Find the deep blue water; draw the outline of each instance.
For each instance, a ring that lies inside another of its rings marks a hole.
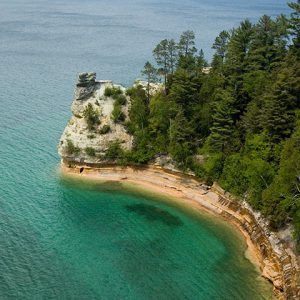
[[[221,222],[213,222],[205,216],[195,218],[179,208],[149,199],[147,195],[128,192],[114,186],[109,188],[66,182],[59,177],[58,168],[59,161],[56,145],[70,115],[69,108],[72,100],[74,83],[78,72],[92,70],[97,72],[99,78],[130,84],[139,75],[145,61],[150,58],[153,47],[163,38],[177,38],[183,30],[195,30],[198,48],[203,48],[208,59],[212,56],[211,45],[216,35],[223,29],[230,29],[246,17],[254,21],[263,14],[275,15],[289,12],[284,0],[229,1],[221,0],[186,1],[120,0],[103,1],[89,0],[58,1],[0,0],[0,253],[0,299],[226,299],[261,299],[269,287],[260,280],[254,268],[243,256],[244,242]]]

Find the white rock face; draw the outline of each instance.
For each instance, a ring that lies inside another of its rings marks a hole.
[[[163,84],[159,83],[150,83],[149,86],[149,91],[150,95],[154,95],[160,91],[162,91],[164,88]],[[145,91],[147,90],[148,85],[146,81],[139,79],[137,79],[134,84],[134,86],[138,86],[138,85],[142,86]]]
[[[119,140],[121,147],[125,150],[131,150],[133,137],[127,133],[123,124],[114,122],[111,117],[115,101],[113,98],[104,96],[104,92],[107,87],[119,87],[125,95],[125,88],[119,85],[114,85],[112,81],[95,81],[96,73],[81,73],[79,77],[78,83],[76,84],[75,95],[73,102],[71,106],[72,116],[67,125],[60,139],[58,147],[58,152],[61,157],[71,161],[91,163],[102,163],[103,157],[111,142]],[[98,110],[100,123],[91,130],[88,128],[86,120],[83,115],[84,110],[90,103],[94,110]],[[70,140],[74,146],[79,148],[76,154],[67,154],[66,147]],[[127,104],[122,106],[122,111],[125,116],[125,122],[128,118],[128,111],[130,104],[130,100],[127,96]],[[96,156],[90,156],[85,152],[86,147],[95,149]],[[109,126],[110,130],[106,133],[101,133],[102,126]]]

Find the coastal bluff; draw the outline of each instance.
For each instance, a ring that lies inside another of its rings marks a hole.
[[[96,73],[81,73],[76,84],[74,99],[71,107],[72,115],[59,141],[58,150],[61,157],[61,169],[63,174],[78,176],[85,178],[122,181],[141,185],[185,200],[189,203],[225,219],[236,226],[246,238],[249,247],[253,248],[263,276],[273,284],[275,298],[280,299],[300,299],[300,276],[299,257],[290,238],[290,231],[277,233],[270,231],[267,220],[259,213],[255,211],[245,202],[236,199],[217,185],[207,186],[192,173],[186,174],[177,169],[168,158],[159,157],[147,165],[120,166],[114,161],[107,158],[106,154],[112,145],[117,141],[121,148],[126,151],[130,151],[134,144],[133,138],[127,130],[125,124],[129,120],[130,104],[130,98],[126,93],[126,88],[107,80],[96,80]],[[114,111],[117,100],[106,92],[107,89],[117,89],[127,100],[119,107],[123,116],[122,123],[114,120]],[[90,115],[95,117],[92,126],[89,126],[89,116],[87,112],[92,112]]]
[[[132,146],[133,138],[126,130],[122,123],[113,121],[112,116],[115,100],[110,96],[105,96],[105,89],[116,89],[127,101],[121,107],[121,112],[124,117],[125,122],[128,118],[128,112],[130,104],[129,99],[125,94],[126,89],[122,86],[113,84],[111,80],[104,80],[96,81],[96,73],[80,73],[75,88],[74,99],[71,106],[72,116],[67,125],[60,139],[58,147],[58,153],[64,158],[76,162],[98,163],[103,161],[105,153],[112,142],[119,140],[121,147],[125,150],[130,150]],[[97,118],[92,127],[89,128],[87,121],[89,111],[93,113],[92,117]]]

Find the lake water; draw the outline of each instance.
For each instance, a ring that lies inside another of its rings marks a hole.
[[[0,299],[262,299],[269,294],[270,286],[262,280],[252,264],[244,257],[245,243],[235,231],[220,221],[215,221],[205,215],[195,216],[179,208],[142,193],[114,185],[97,185],[80,183],[61,179],[58,172],[59,161],[56,145],[70,115],[69,109],[72,99],[76,74],[82,71],[96,71],[99,78],[129,84],[138,77],[145,61],[151,58],[152,49],[162,38],[177,38],[182,31],[189,29],[196,31],[197,46],[203,48],[208,59],[212,56],[211,45],[216,35],[223,29],[230,29],[246,17],[254,21],[262,14],[276,15],[289,12],[285,2],[280,0],[265,0],[155,1],[151,0],[69,1],[0,0],[0,201]]]

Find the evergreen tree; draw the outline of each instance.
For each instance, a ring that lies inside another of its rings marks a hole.
[[[216,50],[216,56],[220,58],[222,64],[224,63],[224,59],[227,53],[228,43],[230,36],[230,35],[227,31],[223,30],[215,40],[214,44],[213,44],[212,48]]]
[[[282,59],[285,53],[286,40],[287,32],[287,23],[285,17],[280,17],[275,21],[272,20],[271,17],[264,15],[254,27],[253,41],[252,41],[249,52],[249,66],[248,68],[257,70],[265,70],[269,71],[276,66]]]
[[[155,59],[157,63],[160,68],[158,71],[158,74],[161,74],[164,78],[165,91],[167,95],[168,89],[169,81],[171,81],[172,76],[174,73],[176,66],[178,62],[178,48],[174,39],[169,40],[165,39],[164,39],[157,45],[153,51],[153,54]]]
[[[131,88],[132,89],[127,90],[127,94],[131,97],[131,104],[129,113],[130,121],[129,128],[130,126],[130,131],[135,132],[140,130],[144,130],[146,127],[148,122],[149,108],[147,104],[148,103],[146,94],[142,86],[139,85],[139,86]]]
[[[157,71],[149,61],[147,61],[144,66],[144,68],[142,71],[142,75],[144,75],[146,77],[147,81],[147,98],[149,104],[150,98],[150,84],[156,81],[157,79]]]
[[[168,40],[167,44],[168,58],[167,57],[169,67],[169,71],[171,75],[173,75],[175,71],[176,66],[178,62],[178,48],[174,39],[170,39],[172,40]]]
[[[100,123],[99,116],[99,112],[96,108],[95,110],[93,106],[91,103],[88,103],[88,104],[85,108],[83,112],[83,115],[87,124],[88,129],[90,130],[94,129],[95,125],[99,125]]]
[[[259,133],[261,132],[263,128],[262,123],[263,114],[262,113],[262,109],[263,101],[253,101],[248,104],[245,114],[242,117],[242,121],[241,125],[246,134],[254,134]]]
[[[170,142],[169,147],[169,151],[173,158],[181,164],[181,166],[185,167],[187,163],[187,159],[191,153],[191,143],[190,136],[191,138],[192,129],[186,118],[184,116],[182,109],[178,106],[178,111],[174,119],[171,120],[169,130],[169,138]]]
[[[152,97],[150,103],[149,124],[149,131],[151,138],[152,142],[158,153],[162,152],[166,152],[169,141],[169,136],[168,132],[171,121],[172,113],[171,103],[164,94],[159,93]]]
[[[181,106],[183,109],[185,116],[191,111],[191,105],[196,101],[197,101],[199,89],[199,85],[197,81],[192,77],[189,75],[187,71],[183,69],[179,69],[175,74],[173,80],[172,86],[170,92],[170,97],[176,104]]]
[[[195,76],[199,76],[203,74],[203,68],[208,66],[208,64],[206,60],[205,61],[204,53],[202,49],[201,50],[200,48],[199,53],[196,57],[195,66]]]
[[[291,2],[287,4],[293,9],[293,10],[291,17],[289,21],[289,25],[290,31],[292,35],[293,39],[293,43],[292,48],[293,52],[297,55],[298,59],[300,58],[300,0],[295,1],[297,2]]]
[[[188,31],[183,32],[180,37],[180,40],[178,44],[179,54],[181,56],[186,57],[190,55],[194,55],[197,51],[197,50],[195,47],[195,35],[193,31],[188,30]]]
[[[227,60],[227,71],[231,76],[245,72],[246,62],[248,54],[253,37],[254,29],[252,23],[248,20],[244,20],[246,21],[241,22],[240,26],[232,31],[231,37],[228,43],[228,51],[226,56]]]
[[[168,49],[168,44],[169,44],[167,39],[164,39],[154,48],[153,53],[155,59],[158,66],[160,66],[160,67],[157,73],[162,75],[164,79],[165,92],[167,93],[167,80],[169,72],[169,64],[168,60],[169,56]]]
[[[295,109],[299,103],[300,83],[299,71],[292,68],[284,68],[278,75],[276,80],[268,94],[266,94],[262,120],[263,122],[263,126],[269,134],[272,141],[278,142],[285,138],[290,136],[293,130],[295,118]]]
[[[187,31],[183,32],[180,38],[178,45],[179,56],[179,60],[178,64],[180,68],[184,69],[191,73],[194,69],[195,67],[195,55],[197,51],[197,50],[195,46],[195,35],[193,31]]]
[[[241,23],[239,27],[232,32],[231,37],[228,43],[228,51],[226,57],[226,63],[224,66],[225,73],[227,77],[228,84],[229,84],[232,91],[232,95],[234,99],[236,109],[239,110],[239,114],[237,114],[237,118],[245,111],[246,107],[250,100],[249,95],[245,91],[243,87],[243,77],[246,72],[247,68],[248,56],[250,47],[253,37],[254,28],[250,21],[246,20]]]
[[[213,47],[216,51],[211,64],[212,68],[208,75],[201,72],[206,63],[202,49],[198,54],[195,45],[195,34],[191,31],[187,31],[182,34],[178,45],[172,40],[165,39],[158,44],[153,53],[165,82],[165,93],[159,92],[151,97],[140,86],[127,91],[131,98],[130,120],[127,124],[128,131],[134,135],[133,150],[128,157],[134,162],[145,163],[158,154],[169,154],[180,168],[190,168],[210,184],[217,180],[223,188],[238,196],[245,198],[255,208],[263,212],[270,220],[273,227],[278,228],[289,222],[293,222],[296,236],[300,249],[300,181],[300,156],[299,124],[300,106],[300,69],[299,34],[300,4],[298,0],[289,4],[293,11],[288,23],[290,32],[287,36],[287,19],[282,15],[274,19],[263,15],[255,25],[246,20],[237,28],[230,31],[222,31],[214,42]],[[144,72],[150,83],[153,67],[147,63]],[[287,48],[287,40],[294,42]],[[195,155],[201,153],[201,160]]]
[[[230,143],[230,138],[232,135],[233,126],[234,122],[233,118],[234,114],[238,111],[233,107],[233,99],[228,91],[224,90],[219,90],[215,96],[214,110],[212,116],[212,122],[211,133],[209,137],[209,143],[213,151],[222,151],[222,152],[227,150]]]
[[[279,171],[273,182],[267,190],[263,194],[264,205],[263,210],[266,215],[270,216],[272,227],[278,228],[284,224],[285,222],[290,220],[289,215],[292,218],[297,229],[296,235],[299,242],[300,242],[300,221],[299,217],[300,203],[300,126],[298,128],[290,139],[286,141],[282,154]]]

